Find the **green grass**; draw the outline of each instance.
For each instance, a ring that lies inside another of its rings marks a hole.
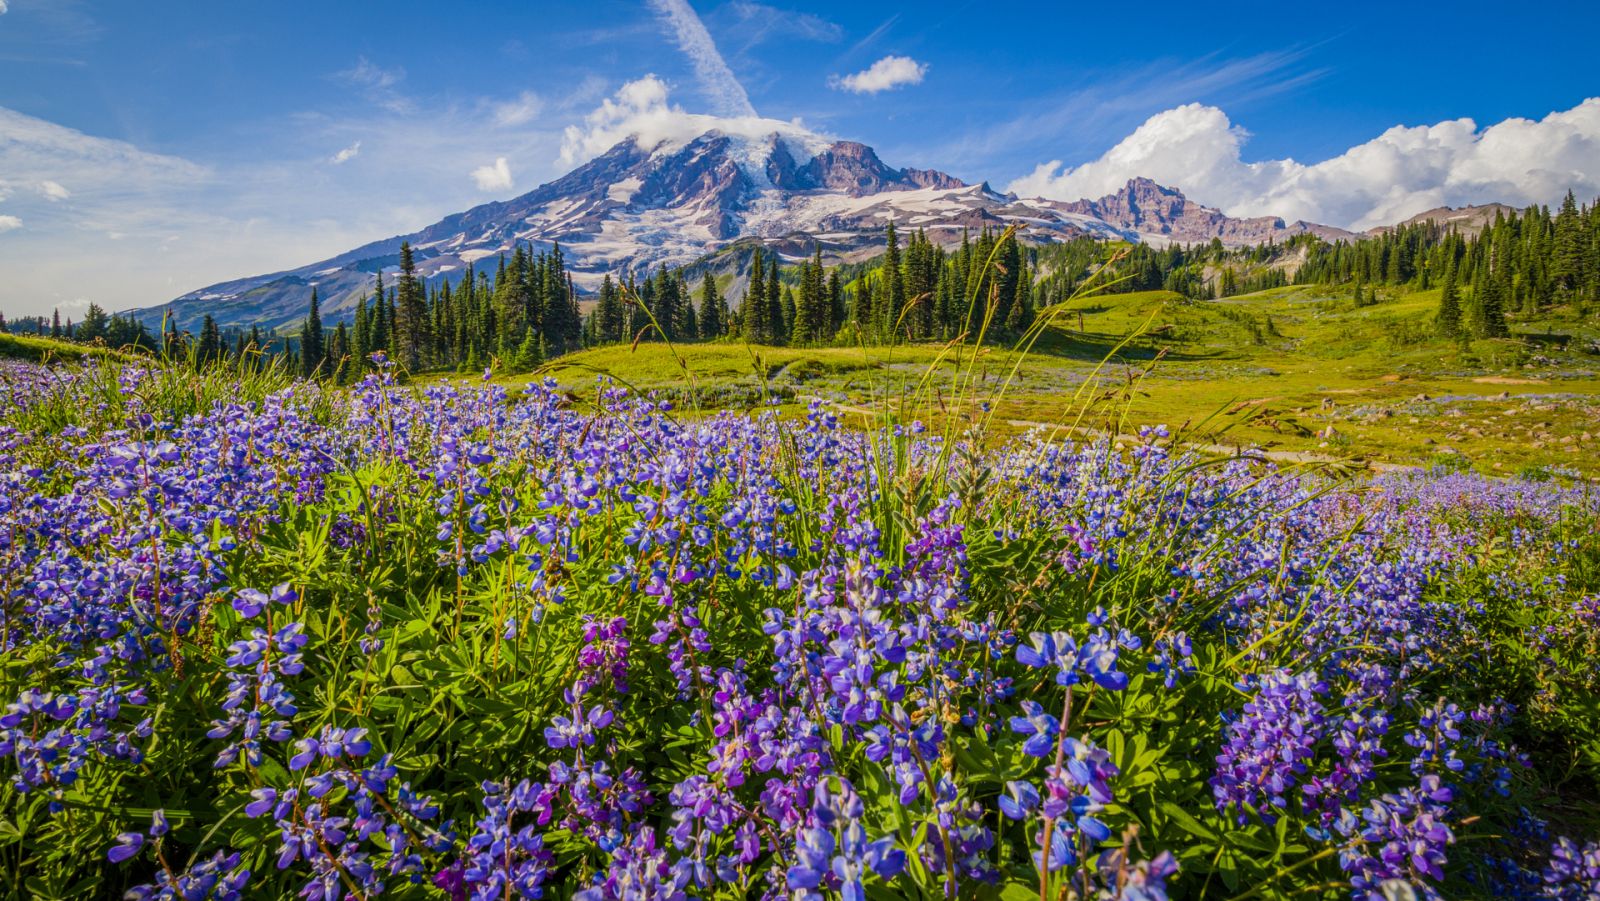
[[[1344,288],[1293,286],[1211,301],[1195,301],[1167,291],[1097,295],[1040,312],[1049,323],[1026,358],[1003,348],[984,349],[971,367],[978,386],[996,388],[1018,370],[996,414],[1001,433],[1042,424],[1066,424],[1124,433],[1142,425],[1197,426],[1185,440],[1212,449],[1258,446],[1284,460],[1339,459],[1385,466],[1429,465],[1457,453],[1479,470],[1509,474],[1534,466],[1600,477],[1600,357],[1582,350],[1596,330],[1556,316],[1514,325],[1513,339],[1463,342],[1437,338],[1431,324],[1439,292],[1379,289],[1377,304],[1357,308]],[[676,345],[646,343],[598,348],[559,358],[542,372],[582,395],[591,391],[597,374],[640,390],[671,390],[699,398],[707,407],[749,405],[773,393],[794,404],[817,395],[848,411],[872,400],[912,395],[931,366],[930,389],[918,396],[922,418],[939,419],[960,359],[935,343],[895,347],[784,348],[727,343]],[[1563,347],[1549,336],[1572,335]]]
[[[33,362],[48,362],[53,360],[77,362],[87,359],[115,359],[125,361],[131,358],[124,354],[104,348],[87,346],[43,337],[0,333],[0,357],[26,360]]]

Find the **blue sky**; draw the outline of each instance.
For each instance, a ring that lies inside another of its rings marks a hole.
[[[1579,107],[1600,89],[1589,59],[1600,10],[1595,4],[1374,4],[1096,4],[1035,2],[766,4],[720,0],[558,3],[282,2],[278,4],[0,0],[0,271],[0,309],[10,314],[80,308],[92,299],[113,308],[152,304],[214,281],[303,264],[372,239],[412,230],[472,204],[520,193],[567,170],[604,131],[597,109],[650,74],[666,98],[650,100],[672,114],[757,115],[872,144],[890,164],[932,167],[1032,194],[1092,193],[1138,170],[1233,213],[1319,216],[1335,225],[1364,225],[1421,202],[1539,201],[1557,185],[1600,190],[1600,108]],[[1432,127],[1465,117],[1469,126],[1417,131],[1373,145],[1392,126]],[[1484,139],[1484,129],[1521,116],[1540,126]],[[627,127],[627,109],[606,122]]]

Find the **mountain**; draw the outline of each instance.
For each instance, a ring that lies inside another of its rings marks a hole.
[[[958,244],[964,232],[1017,224],[1025,241],[1055,243],[1086,234],[1131,241],[1248,244],[1309,232],[1330,237],[1347,236],[1339,229],[1269,218],[1233,219],[1146,179],[1134,179],[1116,193],[1093,201],[1063,202],[998,193],[986,184],[971,185],[940,171],[889,167],[864,143],[828,140],[798,130],[751,137],[712,130],[685,140],[667,140],[646,148],[630,138],[564,176],[513,199],[483,204],[412,233],[381,240],[301,268],[212,285],[134,314],[153,325],[170,314],[181,328],[194,328],[207,312],[223,327],[257,324],[272,330],[295,326],[304,315],[312,285],[318,287],[325,321],[348,320],[358,299],[370,291],[377,272],[396,269],[402,241],[412,245],[420,275],[432,282],[459,279],[471,264],[493,266],[497,257],[521,242],[543,249],[559,242],[579,290],[594,291],[604,275],[645,274],[663,266],[683,266],[736,243],[759,243],[790,259],[806,258],[818,244],[829,261],[865,258],[881,250],[885,225],[892,219],[901,230],[923,229],[937,244]]]
[[[1229,246],[1252,245],[1308,233],[1331,240],[1353,237],[1352,232],[1299,220],[1289,223],[1278,217],[1231,218],[1217,210],[1190,201],[1178,190],[1162,186],[1147,178],[1134,178],[1116,193],[1096,200],[1080,200],[1062,205],[1066,210],[1098,219],[1118,228],[1137,232],[1145,240],[1157,243],[1202,244],[1216,238]]]
[[[1370,229],[1367,234],[1376,235],[1392,231],[1400,227],[1419,224],[1430,221],[1442,227],[1456,230],[1467,236],[1476,235],[1488,226],[1492,225],[1497,216],[1519,215],[1522,211],[1502,203],[1492,203],[1483,205],[1470,205],[1459,208],[1444,206],[1425,211],[1393,225],[1380,226]]]

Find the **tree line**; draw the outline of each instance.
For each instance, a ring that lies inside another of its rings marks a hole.
[[[1600,202],[1580,206],[1570,190],[1554,214],[1544,205],[1508,214],[1500,212],[1474,236],[1432,221],[1401,227],[1356,242],[1308,243],[1307,258],[1296,273],[1296,283],[1355,284],[1358,303],[1371,296],[1361,294],[1363,285],[1380,284],[1441,291],[1435,322],[1437,332],[1444,337],[1501,337],[1509,334],[1507,315],[1534,317],[1567,307],[1579,318],[1600,314]]]
[[[586,347],[622,342],[742,340],[762,344],[805,346],[951,339],[979,332],[1006,339],[1026,331],[1040,309],[1066,301],[1091,278],[1107,293],[1168,289],[1192,298],[1224,297],[1290,284],[1352,285],[1357,305],[1376,302],[1375,285],[1441,290],[1435,329],[1444,337],[1497,337],[1509,334],[1507,315],[1536,315],[1566,306],[1581,316],[1600,312],[1600,203],[1580,206],[1570,192],[1555,213],[1541,206],[1497,217],[1474,235],[1435,221],[1402,226],[1373,236],[1330,242],[1311,235],[1234,250],[1216,241],[1193,246],[1134,244],[1115,248],[1088,235],[1053,245],[1027,246],[1010,230],[964,234],[958,246],[942,248],[919,229],[903,243],[893,222],[887,225],[885,251],[873,260],[826,267],[819,247],[795,265],[758,246],[731,282],[738,295],[730,299],[709,270],[692,280],[693,267],[660,270],[646,277],[605,278],[586,314],[559,244],[541,252],[523,244],[500,256],[493,271],[469,265],[461,277],[430,286],[418,273],[412,247],[403,243],[392,285],[378,271],[373,289],[359,300],[349,323],[324,324],[317,288],[311,287],[306,318],[289,334],[263,334],[257,327],[222,329],[206,314],[197,335],[179,331],[170,322],[158,338],[131,316],[108,314],[92,303],[81,322],[39,316],[0,321],[0,329],[161,353],[201,365],[251,355],[280,356],[305,376],[351,382],[363,376],[373,354],[382,352],[409,371],[481,369],[495,361],[505,370],[530,371],[552,357]]]

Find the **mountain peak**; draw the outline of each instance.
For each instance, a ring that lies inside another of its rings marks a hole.
[[[819,247],[827,260],[861,259],[880,251],[888,221],[920,231],[937,244],[958,245],[964,232],[1025,224],[1024,239],[1037,243],[1060,242],[1087,234],[1125,240],[1196,243],[1218,238],[1229,244],[1253,243],[1308,231],[1344,235],[1336,230],[1271,219],[1233,220],[1145,177],[1132,179],[1118,192],[1099,199],[1069,203],[997,193],[985,182],[975,187],[938,170],[892,167],[865,143],[824,138],[795,126],[763,120],[750,126],[627,137],[565,175],[514,198],[482,204],[410,234],[377,241],[332,258],[297,269],[210,286],[139,314],[150,322],[172,314],[181,327],[191,327],[209,312],[223,326],[260,324],[275,329],[292,328],[304,314],[312,286],[318,289],[326,322],[350,318],[357,301],[371,292],[375,273],[396,267],[401,242],[411,243],[420,275],[430,282],[460,279],[470,267],[521,246],[546,248],[559,241],[579,289],[595,290],[604,274],[648,274],[661,267],[686,265],[738,242],[758,242],[783,259],[809,255]]]
[[[1235,218],[1190,200],[1178,189],[1162,185],[1148,177],[1133,177],[1117,191],[1094,200],[1083,199],[1062,205],[1076,214],[1096,217],[1113,226],[1138,232],[1149,240],[1168,243],[1204,243],[1214,238],[1233,245],[1283,240],[1300,233],[1310,233],[1332,239],[1351,236],[1349,232],[1331,227],[1302,222],[1288,224],[1276,217]]]

